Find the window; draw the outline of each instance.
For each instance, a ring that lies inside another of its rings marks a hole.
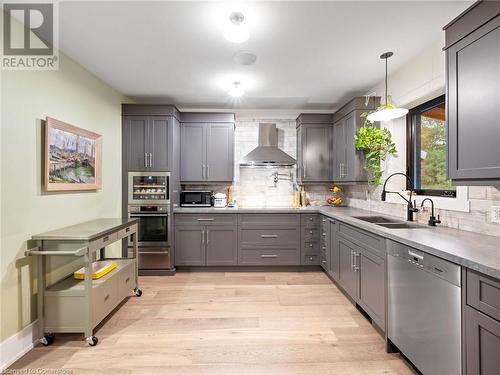
[[[437,98],[410,110],[407,117],[407,135],[408,139],[407,148],[407,171],[415,183],[415,187],[417,195],[424,195],[450,197],[456,197],[456,188],[452,186],[451,181],[447,179],[446,152],[445,96],[444,95]]]

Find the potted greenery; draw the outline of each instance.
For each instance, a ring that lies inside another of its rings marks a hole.
[[[367,119],[369,112],[365,112],[360,115],[365,118],[364,126],[359,129],[358,133],[354,136],[355,140],[354,145],[357,149],[363,151],[366,161],[365,169],[371,173],[371,180],[368,182],[372,185],[377,186],[381,185],[381,179],[383,172],[381,166],[381,162],[386,160],[387,154],[396,154],[396,146],[392,139],[392,133],[386,128],[380,129]]]

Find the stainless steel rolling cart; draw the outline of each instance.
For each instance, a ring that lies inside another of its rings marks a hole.
[[[33,240],[37,241],[37,246],[26,251],[26,256],[37,256],[38,292],[38,325],[40,341],[43,345],[49,345],[54,341],[55,333],[82,332],[85,336],[86,342],[91,346],[95,346],[98,340],[93,331],[95,327],[133,291],[139,298],[143,293],[138,287],[137,234],[137,219],[97,219],[91,221],[32,236]],[[134,249],[128,257],[114,258],[107,258],[105,247],[126,237],[130,237]],[[96,280],[92,280],[92,264],[98,257],[102,260],[114,260],[117,264],[116,269]],[[83,266],[85,270],[85,280],[75,280],[72,272]],[[47,257],[60,259],[51,259],[50,275],[47,274]],[[61,256],[66,258],[61,262]]]

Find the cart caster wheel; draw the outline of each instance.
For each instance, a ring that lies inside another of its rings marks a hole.
[[[91,336],[86,338],[86,342],[91,346],[96,346],[98,342],[98,338],[95,336]]]
[[[46,334],[39,340],[42,345],[47,346],[51,345],[54,342],[55,338],[55,334],[51,333],[47,334]]]
[[[142,295],[142,290],[138,288],[136,288],[135,287],[134,292],[137,297],[141,297]]]

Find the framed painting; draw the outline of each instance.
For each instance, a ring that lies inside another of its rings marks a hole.
[[[64,191],[95,190],[100,189],[102,184],[101,180],[102,164],[101,156],[102,154],[102,136],[98,134],[66,123],[49,117],[47,117],[45,127],[45,139],[44,160],[45,164],[44,179],[44,187],[46,191]]]

